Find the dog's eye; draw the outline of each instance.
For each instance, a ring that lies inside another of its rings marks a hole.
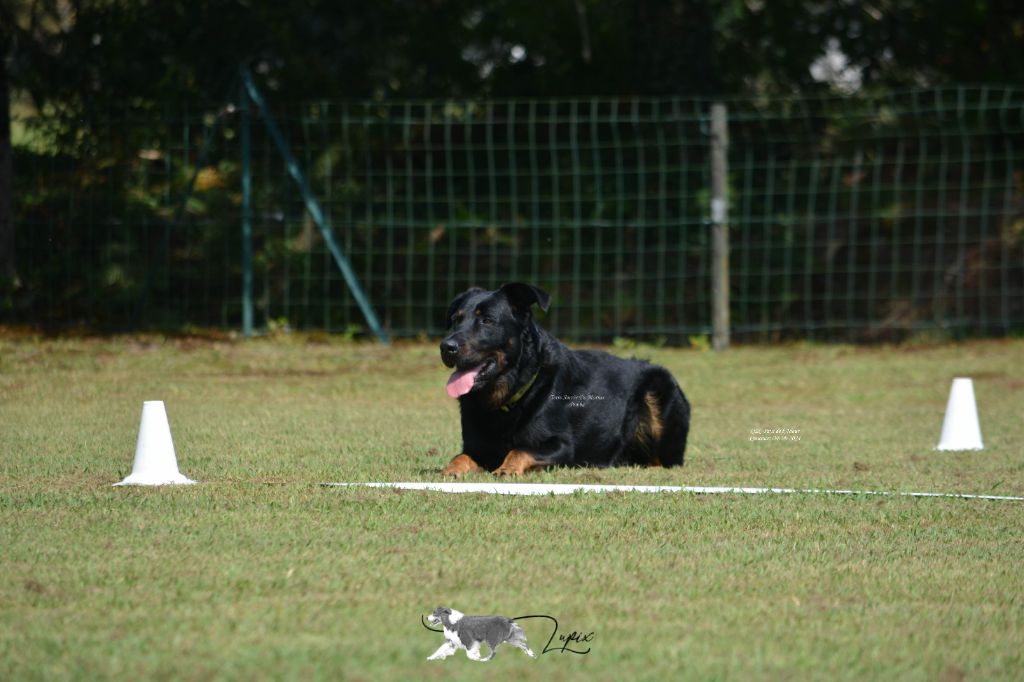
[[[482,324],[487,325],[492,325],[495,323],[495,319],[491,317],[485,316],[481,318],[481,320]]]

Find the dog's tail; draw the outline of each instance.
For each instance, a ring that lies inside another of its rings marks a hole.
[[[690,405],[678,384],[669,372],[663,368],[654,366],[647,368],[641,376],[629,405],[622,438],[631,445],[627,447],[627,458],[630,463],[645,465],[672,467],[683,464],[690,420]]]
[[[532,658],[536,658],[536,655],[528,645],[526,635],[521,626],[513,621],[511,625],[510,634],[508,638],[508,643],[520,649],[525,653]]]

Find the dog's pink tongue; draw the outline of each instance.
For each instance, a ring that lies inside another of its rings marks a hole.
[[[447,393],[452,398],[457,398],[469,392],[472,388],[477,375],[482,367],[476,367],[471,369],[456,371],[450,377],[447,384]]]

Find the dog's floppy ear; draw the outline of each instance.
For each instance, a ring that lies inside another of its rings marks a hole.
[[[523,283],[516,282],[505,284],[498,290],[505,295],[507,299],[517,312],[523,312],[528,311],[533,304],[538,304],[542,311],[547,312],[550,305],[550,296],[544,291],[534,286]]]
[[[457,295],[452,301],[446,313],[444,322],[446,330],[452,326],[452,317],[455,313],[465,302],[472,295],[485,291],[484,289],[477,287],[471,287],[471,288]]]

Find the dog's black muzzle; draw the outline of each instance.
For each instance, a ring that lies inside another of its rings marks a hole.
[[[459,343],[451,337],[447,337],[440,345],[441,358],[446,367],[453,368],[456,366],[458,358]]]

